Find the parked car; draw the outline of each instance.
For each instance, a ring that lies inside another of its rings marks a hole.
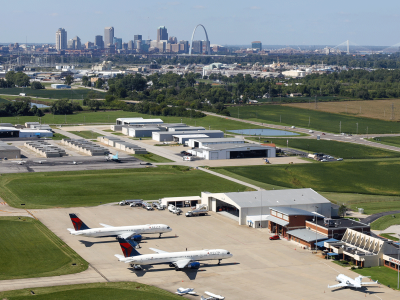
[[[343,161],[343,158],[338,158],[337,161]]]
[[[171,212],[174,214],[180,215],[182,212],[183,211],[179,208],[174,208]]]
[[[150,206],[146,206],[146,208],[149,212],[149,210],[154,210],[152,206],[148,205]]]
[[[327,135],[324,133],[322,133],[322,135]]]
[[[314,133],[314,131],[313,130],[309,130],[309,133]]]
[[[292,130],[293,129],[297,128],[295,126],[291,126]]]
[[[163,205],[157,205],[156,209],[157,207],[157,210],[164,210],[165,209]]]
[[[321,160],[321,162],[328,162],[328,160],[324,158],[324,159]]]
[[[153,207],[157,207],[159,204],[156,202],[152,202],[152,205]]]
[[[269,240],[279,240],[280,239],[279,235],[276,235],[269,237]]]

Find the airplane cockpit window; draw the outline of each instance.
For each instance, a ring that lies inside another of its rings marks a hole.
[[[230,252],[227,252],[227,254],[230,254]]]
[[[167,228],[168,229],[170,229],[169,225]]]

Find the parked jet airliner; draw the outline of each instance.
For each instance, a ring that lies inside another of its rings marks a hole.
[[[90,228],[75,214],[69,214],[72,222],[75,229],[68,228],[68,231],[73,235],[82,235],[88,237],[117,237],[127,239],[132,239],[138,242],[140,242],[142,238],[141,234],[159,234],[159,239],[163,233],[171,232],[172,230],[169,226],[162,224],[135,225],[133,226],[120,226],[116,227],[100,223],[104,228]]]
[[[180,271],[184,268],[197,269],[201,266],[198,261],[211,260],[218,260],[218,264],[220,264],[221,260],[230,258],[233,256],[229,251],[221,249],[174,252],[168,252],[152,248],[149,249],[155,252],[158,254],[146,254],[142,255],[135,249],[134,244],[130,241],[122,238],[118,238],[124,256],[116,254],[115,256],[121,261],[126,263],[130,263],[135,270],[140,270],[142,269],[141,265],[165,264],[169,264],[170,267],[175,267],[176,271]]]

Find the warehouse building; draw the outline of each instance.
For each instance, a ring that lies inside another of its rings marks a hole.
[[[19,129],[17,129],[13,127],[0,127],[0,138],[8,138],[19,137]]]
[[[144,119],[140,117],[138,118],[120,118],[116,119],[116,125],[121,125],[140,126],[152,124],[163,124],[163,121],[160,119]]]
[[[206,135],[211,138],[220,138],[224,137],[224,132],[219,130],[200,130],[198,131],[177,131],[157,132],[153,132],[152,135],[152,139],[156,141],[163,142],[170,142],[174,140],[174,136],[183,135],[203,134]]]
[[[165,124],[161,124],[157,126],[163,131],[168,131],[173,128],[184,127],[190,127],[187,124],[183,123],[163,123]]]
[[[201,148],[193,149],[187,151],[191,154],[209,160],[228,159],[251,158],[257,158],[276,157],[276,148],[271,146],[264,146],[256,144],[243,143],[241,144],[235,143],[233,144],[227,143],[225,144],[213,144],[205,146]]]
[[[310,188],[302,189],[272,190],[267,190],[247,192],[219,193],[214,193],[202,192],[201,197],[201,203],[207,205],[213,212],[223,212],[239,222],[239,225],[246,225],[248,216],[258,217],[256,216],[270,215],[270,207],[292,207],[310,212],[316,212],[324,216],[329,218],[333,216],[337,216],[337,210],[333,209],[331,202]]]
[[[189,141],[188,143],[189,147],[196,147],[203,148],[206,146],[220,144],[243,144],[245,143],[244,139],[236,138],[207,138],[209,139],[204,139],[198,140],[194,139],[193,141]]]
[[[152,137],[152,133],[155,132],[159,132],[160,130],[160,128],[154,127],[138,127],[140,128],[134,127],[128,127],[127,129],[128,133],[126,134],[132,137]],[[124,127],[122,131],[124,134]]]
[[[46,130],[28,129],[20,129],[19,132],[19,137],[22,138],[36,137],[40,138],[45,137],[53,137],[53,132]]]
[[[14,146],[8,145],[7,143],[0,141],[0,157],[1,159],[6,158],[8,159],[19,158],[21,157],[21,150],[18,148]]]
[[[189,134],[187,135],[174,135],[173,138],[174,142],[176,142],[183,145],[188,144],[188,141],[192,139],[202,139],[209,138],[209,136],[204,134]]]
[[[201,202],[201,198],[198,196],[187,196],[185,197],[168,197],[160,199],[161,205],[163,205],[166,207],[171,204],[175,206],[176,207],[186,207],[184,206],[194,207]]]
[[[203,127],[191,127],[185,126],[187,127],[172,127],[168,128],[168,131],[173,131],[171,132],[178,131],[198,131],[205,130],[205,128]]]

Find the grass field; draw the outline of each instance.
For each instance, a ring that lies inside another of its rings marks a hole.
[[[95,139],[100,136],[104,136],[103,135],[92,131],[69,131],[72,133],[86,139]]]
[[[371,223],[371,229],[376,230],[384,230],[393,225],[400,225],[400,214],[393,214],[395,215],[390,215],[384,216]]]
[[[25,217],[0,217],[0,229],[1,233],[0,254],[0,280],[50,276],[55,276],[80,272],[87,269],[88,265],[84,260],[41,223],[33,218]]]
[[[387,211],[400,210],[400,196],[392,196],[372,195],[353,193],[344,193],[324,192],[320,194],[332,202],[338,204],[345,204],[346,206],[354,211],[358,211],[358,208],[363,208],[365,214],[372,214]]]
[[[390,239],[395,241],[399,241],[399,238],[395,236],[397,234],[393,233],[383,233],[379,234],[379,235],[385,238]]]
[[[80,124],[103,123],[115,124],[116,118],[121,118],[142,117],[146,119],[156,118],[153,115],[141,114],[133,112],[117,111],[107,111],[103,112],[100,111],[96,112],[79,112],[72,115],[57,115],[47,114],[41,118],[43,124]],[[195,118],[173,117],[168,116],[166,117],[162,116],[161,119],[166,123],[180,123],[182,122],[192,126],[202,126],[208,129],[217,130],[227,130],[261,128],[266,128],[255,125],[247,124],[236,121],[212,116],[208,116],[201,118],[193,119]],[[38,117],[32,116],[19,117],[0,117],[0,123],[6,123],[20,124],[31,121],[38,121]]]
[[[399,176],[398,169],[400,165],[400,160],[392,160],[388,161],[373,161],[320,163],[310,164],[276,165],[246,166],[240,167],[228,167],[212,168],[216,171],[223,170],[257,181],[273,185],[291,188],[312,188],[317,191],[328,192],[353,193],[395,196],[400,195]]]
[[[91,90],[89,89],[72,89],[58,90],[50,89],[38,90],[34,90],[30,88],[0,88],[0,94],[13,95],[18,95],[21,93],[25,93],[27,97],[37,97],[48,98],[61,99],[65,98],[70,99],[84,99]],[[97,99],[103,99],[106,93],[95,91]]]
[[[353,271],[363,276],[371,276],[371,279],[375,281],[378,280],[378,282],[386,286],[390,286],[390,288],[397,289],[397,275],[398,277],[397,271],[394,270],[384,266],[380,266],[378,267],[364,268],[360,269],[356,269]]]
[[[53,137],[52,138],[53,140],[57,140],[68,139],[68,137],[59,133],[53,133]]]
[[[253,121],[276,124],[287,126],[294,126],[336,133],[342,132],[356,134],[358,125],[358,134],[366,134],[368,129],[368,133],[400,133],[400,123],[393,121],[385,121],[376,119],[318,111],[305,109],[283,105],[263,105],[259,106],[252,106],[232,107],[228,108],[232,117],[239,117],[242,119],[247,119]]]
[[[121,300],[125,299],[146,300],[154,300],[163,299],[167,300],[182,299],[182,297],[152,286],[141,284],[134,282],[110,282],[106,283],[97,283],[74,285],[47,287],[0,292],[0,299],[19,300],[24,300],[33,298],[43,300],[57,299],[62,300],[78,299],[95,300],[100,300],[117,299]],[[32,291],[36,294],[32,295],[31,291]]]
[[[173,161],[158,155],[149,152],[148,154],[133,154],[131,155],[143,161],[153,163],[166,163],[173,162]]]
[[[400,157],[400,152],[391,151],[367,146],[356,144],[334,141],[328,140],[306,139],[299,139],[295,138],[291,139],[281,138],[266,138],[267,141],[274,143],[284,149],[287,145],[287,140],[289,148],[294,148],[311,153],[322,153],[331,155],[337,158],[340,157],[345,159],[349,159],[386,158],[391,158]],[[248,139],[258,141],[258,138],[246,138]]]
[[[310,103],[299,103],[285,104],[288,106],[306,109],[322,111],[332,113],[346,114],[347,115],[362,117],[379,119],[383,120],[390,121],[392,117],[392,104],[394,104],[394,112],[400,104],[400,99],[371,100],[339,101],[341,102],[322,102],[317,104],[317,109],[315,109],[315,103],[311,98]],[[400,115],[394,113],[394,120],[400,120]]]
[[[400,137],[397,137],[388,136],[384,137],[378,137],[367,139],[370,141],[374,142],[388,145],[398,147],[400,147]]]
[[[179,166],[160,166],[156,168],[144,168],[113,170],[79,171],[65,172],[32,173],[4,174],[0,177],[0,195],[10,206],[21,207],[21,203],[25,203],[24,208],[40,208],[86,206],[98,205],[104,203],[115,202],[130,198],[151,200],[168,197],[187,195],[200,195],[201,191],[218,192],[244,191],[250,188],[212,175],[202,171]]]

